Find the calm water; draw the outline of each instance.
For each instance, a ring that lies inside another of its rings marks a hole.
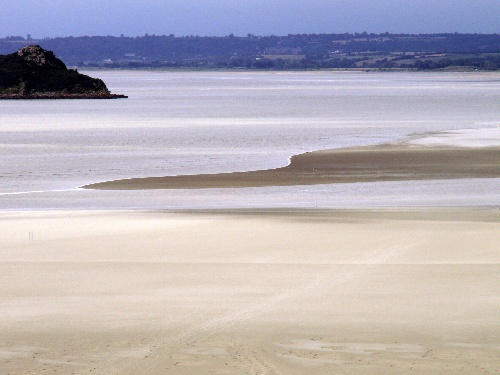
[[[500,73],[339,73],[323,72],[251,73],[199,72],[93,71],[86,74],[102,78],[113,92],[130,95],[127,100],[0,101],[0,209],[121,208],[265,207],[337,207],[409,205],[473,205],[498,204],[500,197],[497,180],[380,183],[307,187],[178,191],[105,192],[73,190],[85,183],[119,178],[233,171],[279,167],[285,165],[290,155],[313,150],[397,141],[414,135],[453,129],[480,129],[499,125]]]

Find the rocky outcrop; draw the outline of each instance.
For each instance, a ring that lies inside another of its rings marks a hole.
[[[83,75],[72,69],[68,69],[62,61],[55,57],[53,52],[45,50],[37,45],[27,46],[12,54],[0,56],[0,99],[104,99],[127,98],[123,95],[111,94],[102,80]]]

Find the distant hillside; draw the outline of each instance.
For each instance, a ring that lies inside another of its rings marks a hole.
[[[62,98],[82,98],[86,99],[93,98],[103,99],[114,98],[124,96],[111,94],[102,80],[89,77],[81,74],[74,70],[66,68],[65,64],[52,53],[36,45],[29,45],[14,53],[0,56],[0,99],[29,99]]]
[[[109,36],[49,38],[35,41],[45,48],[55,51],[66,64],[76,66],[101,66],[130,68],[141,67],[243,68],[248,69],[310,69],[333,68],[387,68],[440,69],[452,66],[472,67],[480,69],[500,69],[500,34],[389,34],[347,33],[345,34],[310,34],[279,36],[257,36],[249,34],[245,37],[230,35],[226,37],[203,37],[191,36],[185,37],[146,35],[139,37],[113,37]],[[0,53],[8,53],[34,41],[28,41],[21,37],[9,37],[0,40]]]

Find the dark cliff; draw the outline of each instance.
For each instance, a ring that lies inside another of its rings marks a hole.
[[[101,99],[124,98],[124,95],[111,94],[102,80],[90,77],[79,73],[75,70],[70,69],[50,51],[45,50],[38,45],[27,46],[12,54],[0,56],[0,99],[79,99]]]

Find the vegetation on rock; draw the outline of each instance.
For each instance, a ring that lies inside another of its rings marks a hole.
[[[25,47],[14,53],[0,56],[0,98],[11,99],[68,98],[116,98],[125,96],[111,94],[102,80],[83,75],[72,69],[68,69],[62,61],[55,57],[53,52],[45,50],[36,44]]]

